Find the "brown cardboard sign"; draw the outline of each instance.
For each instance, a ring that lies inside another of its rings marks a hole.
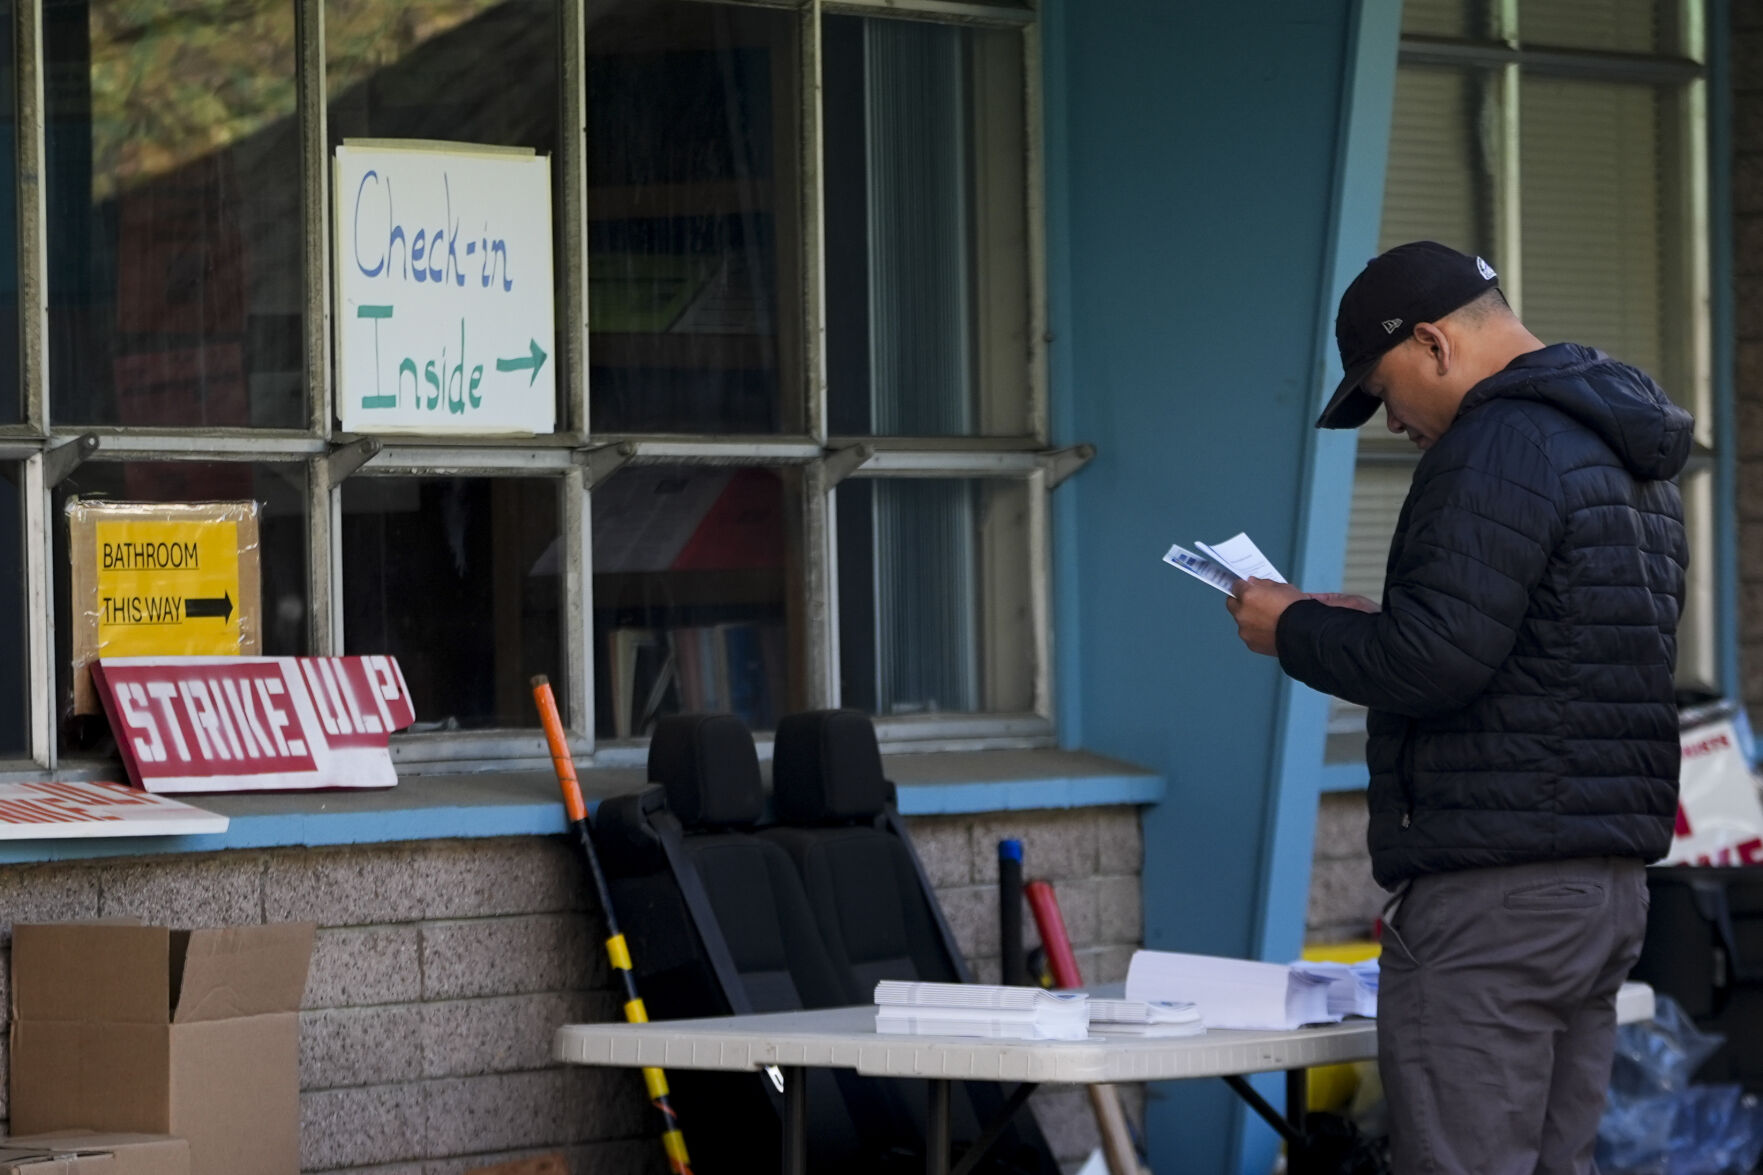
[[[77,1131],[43,1135],[0,1138],[0,1175],[99,1175],[190,1175],[189,1146],[184,1139],[165,1135],[96,1133]]]
[[[67,504],[70,544],[70,589],[73,619],[72,658],[75,714],[98,713],[99,704],[87,667],[96,657],[223,655],[257,655],[261,650],[259,535],[259,507],[255,501],[175,503],[122,502],[74,499]]]
[[[27,1133],[80,1129],[169,1134],[188,1140],[190,1175],[297,1175],[299,1167],[298,1018],[315,928],[306,923],[182,931],[127,924],[70,923],[14,926],[11,1050],[11,1125]]]

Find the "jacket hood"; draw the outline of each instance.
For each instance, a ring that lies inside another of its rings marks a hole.
[[[1544,402],[1576,420],[1598,435],[1636,476],[1657,481],[1675,477],[1685,465],[1692,446],[1693,419],[1687,411],[1671,402],[1655,381],[1638,369],[1617,361],[1592,348],[1564,342],[1518,356],[1506,368],[1471,388],[1459,408],[1458,417],[1495,398],[1513,398]]]

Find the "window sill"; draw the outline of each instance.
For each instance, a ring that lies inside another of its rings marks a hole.
[[[561,834],[567,829],[554,778],[548,772],[514,771],[481,774],[413,777],[391,789],[371,791],[189,796],[189,803],[230,817],[225,833],[201,836],[0,840],[0,864],[289,846],[312,846],[438,839]],[[952,815],[1016,810],[1155,803],[1165,796],[1165,780],[1140,768],[1084,752],[1046,749],[899,754],[884,756],[885,770],[898,786],[900,811],[907,816]],[[581,772],[582,785],[590,803],[642,787],[646,772],[632,767],[600,767]]]

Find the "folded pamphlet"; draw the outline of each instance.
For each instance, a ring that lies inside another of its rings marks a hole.
[[[1328,1005],[1330,1012],[1340,1018],[1348,1016],[1376,1017],[1379,965],[1376,958],[1350,964],[1336,962],[1304,961],[1292,964],[1293,970],[1300,970],[1324,980],[1328,985]]]
[[[1229,595],[1235,595],[1236,584],[1243,579],[1258,578],[1283,583],[1287,581],[1247,535],[1240,533],[1227,540],[1213,545],[1195,542],[1196,551],[1174,544],[1164,556],[1164,561]]]
[[[1092,1034],[1137,1036],[1148,1038],[1163,1038],[1199,1035],[1206,1031],[1198,1009],[1190,1002],[1093,998],[1089,1002],[1089,1026]]]

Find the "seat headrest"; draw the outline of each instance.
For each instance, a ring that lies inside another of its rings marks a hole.
[[[879,814],[892,797],[892,787],[884,776],[874,728],[870,718],[860,711],[846,709],[807,712],[785,716],[777,725],[773,755],[773,799],[775,816],[781,823],[808,824],[861,819]]]
[[[664,717],[658,721],[649,747],[648,778],[665,789],[667,806],[684,827],[753,825],[763,814],[764,797],[757,755],[751,734],[738,718],[729,714],[693,714]]]

